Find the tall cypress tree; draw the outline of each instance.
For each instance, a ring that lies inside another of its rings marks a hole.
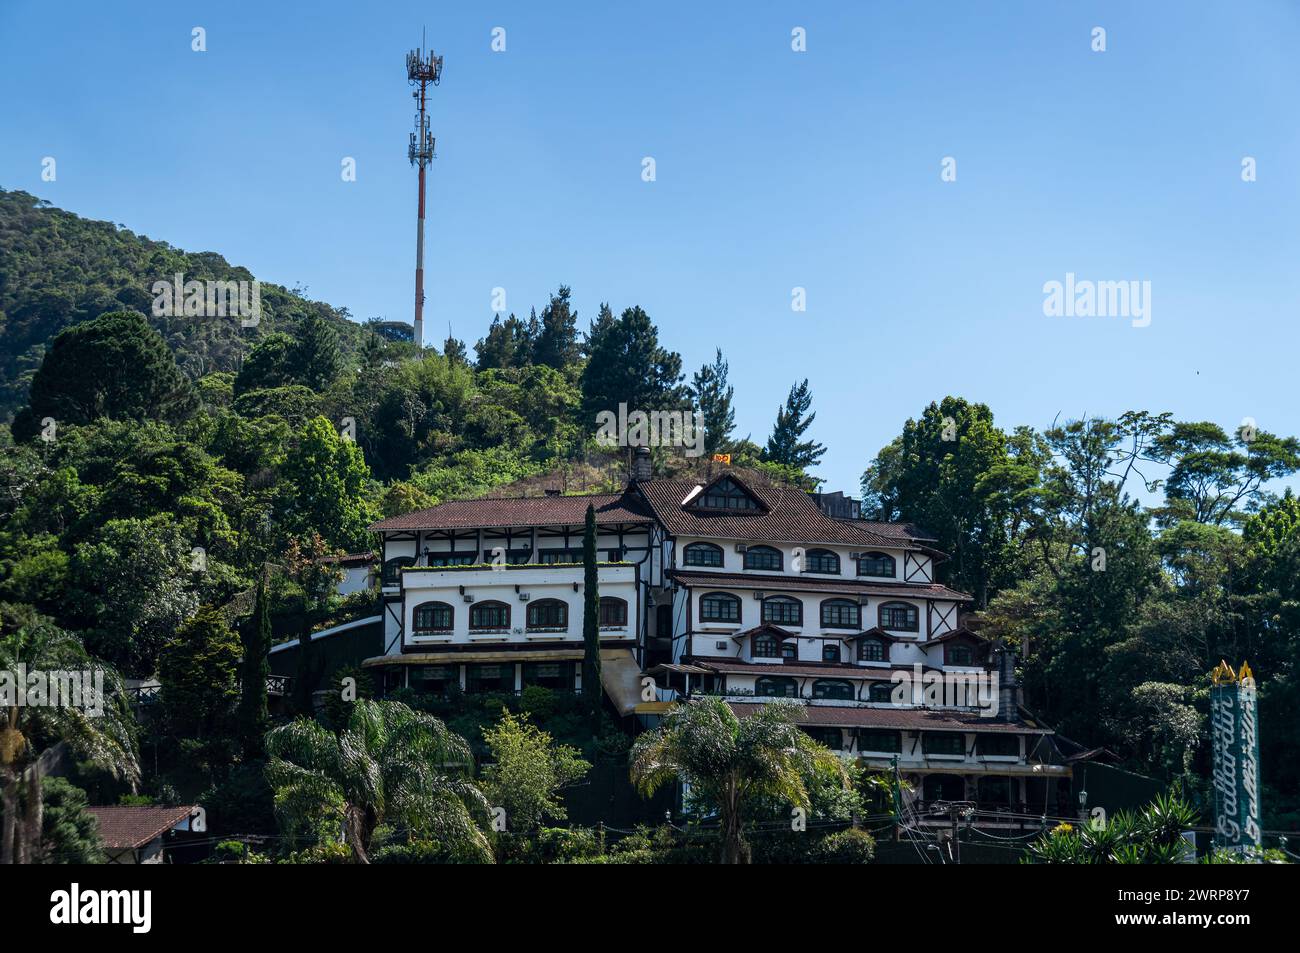
[[[542,313],[540,326],[533,347],[533,364],[546,365],[562,370],[579,359],[581,351],[576,332],[577,313],[571,307],[571,290],[566,286],[561,285]]]
[[[336,380],[343,370],[343,359],[336,330],[321,314],[313,312],[302,323],[298,331],[298,338],[289,357],[290,372],[295,379],[306,386],[317,391],[323,390]]]
[[[584,649],[583,672],[583,694],[594,714],[598,709],[601,697],[601,665],[599,639],[599,595],[597,565],[597,536],[594,506],[589,504],[586,512],[583,547],[584,579],[584,604],[583,627]]]
[[[269,720],[267,692],[267,677],[269,673],[267,654],[271,646],[272,633],[265,572],[258,582],[252,619],[242,628],[243,658],[241,668],[241,696],[238,713],[238,723],[246,757],[256,759],[262,752],[262,738]]]

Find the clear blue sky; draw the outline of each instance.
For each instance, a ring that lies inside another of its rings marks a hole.
[[[863,465],[927,403],[950,392],[990,404],[1003,426],[1143,408],[1235,427],[1247,415],[1272,432],[1300,433],[1295,383],[1300,254],[1300,123],[1296,123],[1300,6],[1286,1],[1094,3],[885,0],[854,4],[728,3],[564,4],[41,2],[6,0],[0,8],[0,187],[25,189],[84,216],[111,220],[189,250],[216,250],[232,262],[366,317],[411,318],[416,177],[404,153],[413,115],[402,59],[424,28],[446,65],[432,102],[439,157],[432,167],[427,271],[429,340],[440,343],[448,325],[472,345],[487,329],[492,288],[505,287],[508,308],[524,315],[561,282],[572,286],[583,328],[601,303],[644,306],[691,370],[724,347],[738,396],[740,429],[762,442],[792,381],[809,376],[817,413],[814,435],[831,447],[819,471],[831,489],[855,490]],[[1150,280],[1153,322],[1044,317],[1042,284],[1070,273],[1097,280]],[[41,182],[41,158],[57,157],[58,181]],[[1258,159],[1258,182],[1241,182],[1242,157]],[[957,158],[957,182],[940,182],[942,157]],[[208,52],[191,52],[191,27],[206,28]],[[792,287],[807,288],[807,313],[791,312]],[[341,181],[342,157],[356,157],[358,181]],[[1090,50],[1092,27],[1107,29],[1107,52]],[[807,29],[807,53],[790,50],[793,27]],[[642,157],[657,159],[657,182],[641,181]],[[491,52],[491,30],[506,28],[506,52]]]

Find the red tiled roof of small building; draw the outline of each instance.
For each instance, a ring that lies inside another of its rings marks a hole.
[[[98,822],[100,836],[107,848],[114,849],[132,849],[144,846],[191,816],[198,808],[194,805],[160,806],[137,806],[114,805],[110,806],[91,806],[86,809]]]

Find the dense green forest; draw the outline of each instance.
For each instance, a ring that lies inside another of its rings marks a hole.
[[[16,660],[44,650],[66,659],[85,652],[130,678],[164,673],[162,714],[143,727],[124,715],[120,735],[77,750],[87,766],[79,781],[102,800],[137,782],[146,797],[198,797],[222,806],[230,829],[274,827],[262,766],[265,698],[250,697],[264,646],[373,609],[364,599],[339,600],[320,557],[374,547],[366,528],[376,518],[452,499],[498,492],[591,491],[621,484],[625,461],[593,440],[595,411],[615,407],[697,407],[706,419],[708,449],[765,478],[816,487],[809,472],[821,455],[809,382],[795,379],[763,445],[735,433],[734,393],[724,354],[690,374],[642,308],[604,306],[582,325],[564,285],[528,317],[495,316],[472,347],[453,339],[422,354],[349,319],[348,313],[271,284],[262,285],[264,319],[253,329],[232,319],[152,318],[150,286],[175,274],[238,280],[254,277],[211,253],[195,254],[50,207],[25,193],[0,191],[0,419],[0,472],[0,642]],[[916,394],[917,414],[885,448],[862,447],[864,504],[873,516],[924,525],[952,557],[939,570],[944,581],[975,596],[974,627],[1019,646],[1027,706],[1081,745],[1108,747],[1128,768],[1184,784],[1203,804],[1208,792],[1207,674],[1218,659],[1249,660],[1261,680],[1261,729],[1266,827],[1295,827],[1300,810],[1300,499],[1268,491],[1300,468],[1296,439],[1141,411],[1038,429],[998,425],[988,407],[958,397]],[[589,760],[625,753],[610,725],[592,733],[575,714],[555,732]],[[492,738],[488,715],[472,706],[442,715],[481,753]],[[27,756],[63,739],[57,726],[35,725]],[[661,473],[703,465],[659,449]],[[554,702],[530,702],[556,716]]]

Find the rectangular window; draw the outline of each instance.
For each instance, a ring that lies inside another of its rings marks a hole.
[[[965,755],[965,739],[963,734],[948,732],[925,732],[922,737],[923,752],[928,755],[932,754],[943,755]]]
[[[531,551],[523,549],[511,549],[502,551],[507,565],[522,565],[528,563],[531,555]],[[490,548],[483,551],[483,563],[487,564],[491,564],[495,562],[495,557],[494,550]]]
[[[467,665],[466,678],[467,690],[471,693],[514,693],[514,664],[471,664]]]
[[[1018,735],[1010,734],[979,734],[976,738],[976,749],[978,754],[984,756],[1020,756],[1020,743]]]
[[[872,729],[858,729],[858,747],[860,751],[901,753],[901,732],[895,731]]]
[[[425,564],[431,568],[466,565],[470,565],[474,563],[475,553],[430,552],[425,555]]]
[[[581,550],[567,549],[544,549],[538,551],[538,563],[545,565],[549,565],[565,563],[581,563],[583,559]]]
[[[574,664],[570,662],[525,662],[523,666],[523,683],[525,687],[532,685],[548,688],[557,691],[573,691],[575,682],[574,673]]]
[[[458,665],[441,665],[439,666],[412,666],[409,677],[410,689],[420,693],[444,696],[451,690],[459,688],[459,680]]]

